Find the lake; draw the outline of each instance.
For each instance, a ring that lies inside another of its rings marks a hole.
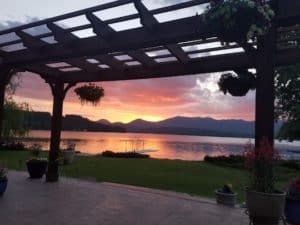
[[[107,150],[124,152],[122,151],[140,151],[142,150],[154,158],[180,159],[185,160],[203,160],[204,156],[207,155],[213,156],[235,154],[242,154],[245,144],[250,141],[254,143],[254,139],[241,138],[219,137],[194,136],[178,135],[156,134],[132,133],[114,133],[92,132],[62,131],[62,140],[61,147],[66,147],[68,143],[76,143],[76,149],[82,153],[97,154]],[[289,151],[300,150],[300,142],[282,142],[276,141],[275,146],[283,156],[294,157],[300,156],[300,154],[293,154]],[[38,139],[34,143],[40,143],[45,150],[49,149],[49,143],[50,131],[30,131],[29,137]],[[33,144],[28,140],[27,145]]]

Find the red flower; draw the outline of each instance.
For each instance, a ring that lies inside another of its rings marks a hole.
[[[245,148],[244,154],[246,165],[249,167],[253,166],[255,163],[255,162],[259,161],[272,164],[280,160],[280,156],[278,152],[270,145],[268,139],[264,137],[261,141],[259,145],[260,146],[256,148],[250,143],[248,143]]]

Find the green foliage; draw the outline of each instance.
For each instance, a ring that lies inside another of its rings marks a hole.
[[[232,96],[244,96],[247,94],[250,89],[254,90],[256,86],[255,84],[256,80],[255,75],[250,72],[246,71],[241,71],[236,75],[232,73],[228,73],[222,74],[222,75],[218,83],[220,89],[225,95],[228,91]]]
[[[282,119],[286,121],[286,122],[281,129],[279,133],[279,138],[282,139],[292,140],[296,139],[300,139],[300,64],[293,65],[277,68],[276,73],[275,81],[276,93],[276,97],[275,114],[277,119]]]
[[[92,103],[93,105],[97,105],[100,101],[101,99],[104,95],[104,89],[100,86],[94,85],[96,84],[89,83],[89,84],[81,86],[82,87],[77,87],[75,90],[76,95],[78,96],[81,101],[81,103]]]
[[[219,1],[211,1],[210,5],[204,15],[205,20],[208,25],[212,27],[216,27],[219,39],[225,43],[236,42],[240,43],[245,42],[252,40],[256,40],[257,37],[263,35],[267,32],[271,25],[272,18],[274,17],[274,12],[271,8],[269,4],[264,1],[246,0],[223,0]]]
[[[24,103],[17,103],[10,97],[5,99],[4,108],[4,116],[2,134],[4,139],[8,140],[13,138],[16,137],[24,136],[28,131],[28,130],[25,126],[25,120],[26,114],[29,110],[29,108],[28,104]]]

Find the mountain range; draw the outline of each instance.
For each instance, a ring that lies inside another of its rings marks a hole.
[[[112,123],[107,120],[102,119],[97,122],[99,123],[109,125],[115,125],[120,126],[125,128],[127,132],[157,133],[171,134],[192,135],[220,136],[239,137],[254,137],[254,121],[236,120],[217,120],[212,118],[194,117],[186,117],[178,116],[171,118],[167,119],[157,122],[153,122],[147,121],[140,119],[135,120],[128,123]],[[275,134],[277,133],[282,125],[281,121],[275,124]]]
[[[63,117],[63,130],[74,131],[91,131],[114,132],[125,132],[148,133],[168,134],[187,135],[212,136],[243,137],[254,137],[254,121],[236,120],[217,120],[212,118],[194,117],[185,117],[179,116],[156,122],[152,122],[140,119],[137,119],[128,123],[123,123],[119,122],[113,123],[107,120],[103,119],[95,122],[78,115],[67,115]],[[46,112],[29,112],[26,118],[26,125],[29,129],[36,130],[49,130],[51,126],[51,114]],[[277,133],[282,125],[281,121],[275,124],[275,134]]]

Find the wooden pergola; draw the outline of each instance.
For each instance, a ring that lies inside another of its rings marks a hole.
[[[3,104],[6,86],[13,72],[18,71],[28,71],[39,74],[51,87],[53,98],[53,107],[48,171],[46,181],[58,181],[58,167],[56,161],[58,157],[60,141],[63,105],[64,98],[68,90],[77,83],[84,82],[129,80],[186,75],[237,70],[255,68],[257,72],[255,138],[257,145],[262,137],[267,137],[273,144],[274,120],[274,70],[276,66],[292,64],[300,61],[300,50],[298,45],[300,38],[300,0],[277,0],[277,15],[272,28],[268,34],[258,40],[255,46],[234,44],[223,46],[218,39],[215,27],[209,27],[202,22],[202,15],[187,15],[173,20],[159,21],[159,15],[168,16],[185,9],[204,8],[210,0],[191,0],[151,10],[146,7],[141,0],[118,0],[98,6],[35,22],[6,30],[0,32],[0,37],[9,37],[0,43],[0,130],[3,122]],[[124,6],[133,9],[131,14],[123,16],[114,15],[109,19],[103,19],[97,14]],[[60,26],[58,22],[77,17],[84,17],[88,23],[73,27]],[[77,32],[92,31],[94,36],[82,38],[77,36]],[[42,27],[43,33],[31,32]],[[131,28],[127,27],[125,23],[132,24]]]

